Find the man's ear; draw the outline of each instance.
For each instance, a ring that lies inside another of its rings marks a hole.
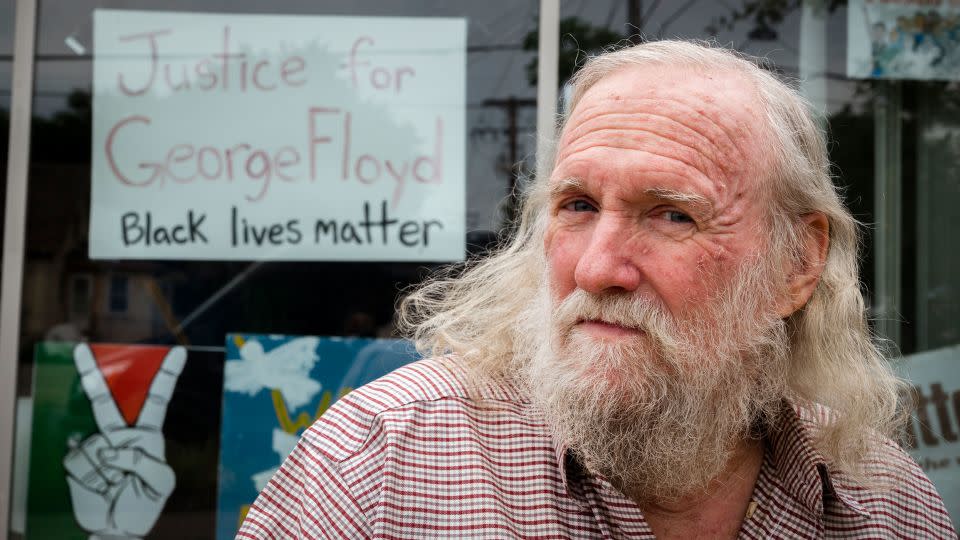
[[[826,262],[829,249],[829,220],[823,213],[815,212],[800,216],[804,227],[804,238],[800,262],[792,270],[792,275],[789,280],[787,295],[782,301],[779,307],[779,313],[782,318],[788,317],[806,305],[813,293],[816,287]]]

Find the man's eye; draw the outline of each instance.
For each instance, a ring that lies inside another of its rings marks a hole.
[[[596,211],[596,208],[588,202],[582,199],[578,199],[568,203],[563,206],[563,209],[575,212],[591,212]]]
[[[663,213],[667,220],[674,223],[693,223],[694,221],[690,216],[682,212],[676,211],[667,211]]]

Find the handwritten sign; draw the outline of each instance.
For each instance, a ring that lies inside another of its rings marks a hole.
[[[901,369],[913,385],[912,390],[916,408],[907,432],[907,449],[933,482],[943,498],[955,526],[960,526],[960,370],[956,369],[960,362],[960,345],[949,347],[906,356]]]
[[[101,10],[94,14],[94,114],[89,257],[99,259],[350,260],[441,261],[462,259],[465,245],[465,20],[436,18],[278,16]]]

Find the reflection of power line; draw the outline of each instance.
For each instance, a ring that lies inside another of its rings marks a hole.
[[[662,37],[667,28],[692,6],[698,0],[688,0],[688,1],[662,22],[657,33],[658,37]]]
[[[619,0],[611,0],[610,9],[607,16],[604,26],[604,28],[609,28],[613,23],[614,17],[618,10],[616,9],[621,5]]]
[[[523,43],[519,44],[490,44],[466,46],[467,53],[478,53],[504,51],[523,50]],[[59,54],[43,54],[34,56],[35,61],[50,61],[54,62],[71,61],[89,61],[93,59],[93,55]],[[0,55],[0,62],[13,62],[13,55],[7,54],[5,55]],[[175,58],[179,57],[187,59],[194,58],[190,55],[164,55],[163,58]],[[130,55],[129,58],[137,59],[144,58],[144,55]]]
[[[70,96],[74,91],[35,91],[31,94],[37,98],[66,98]],[[11,96],[12,93],[10,89],[0,89],[0,96]]]
[[[654,0],[650,6],[643,13],[642,18],[644,22],[649,21],[655,11],[661,2],[661,0]]]
[[[90,89],[86,89],[74,88],[76,89],[61,91],[35,91],[31,94],[36,98],[66,98],[71,96],[74,92],[78,90],[89,93]],[[485,102],[481,102],[479,103],[469,103],[464,106],[468,109],[485,109],[491,106]],[[0,96],[11,96],[11,89],[0,89]],[[435,104],[426,104],[423,107],[437,108]]]
[[[523,44],[504,44],[500,45],[483,45],[467,46],[467,52],[486,52],[506,50],[523,50]]]
[[[502,136],[509,137],[511,133],[510,127],[505,126],[481,126],[469,129],[469,136],[471,139],[490,140],[499,140]],[[517,134],[521,133],[528,134],[536,132],[536,125],[524,125],[515,127]]]

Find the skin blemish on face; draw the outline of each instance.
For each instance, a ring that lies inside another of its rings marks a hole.
[[[716,245],[711,252],[712,257],[715,263],[722,263],[731,260],[731,253],[721,245]]]

